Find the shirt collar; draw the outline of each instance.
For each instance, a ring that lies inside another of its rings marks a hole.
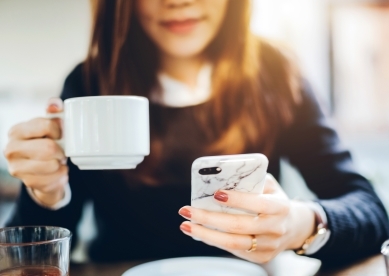
[[[184,83],[173,78],[164,73],[158,74],[158,79],[161,89],[161,91],[154,90],[151,94],[150,100],[155,103],[166,106],[173,107],[181,107],[192,106],[200,104],[208,101],[211,95],[211,82],[212,68],[211,64],[207,63],[200,70],[197,77],[197,83],[195,88],[190,87]]]

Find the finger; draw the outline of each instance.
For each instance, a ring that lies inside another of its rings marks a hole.
[[[60,98],[54,97],[52,98],[50,98],[47,103],[46,113],[50,113],[52,114],[59,113],[63,111],[63,102]],[[52,118],[51,121],[56,123],[59,127],[60,125],[60,131],[62,131],[63,127],[63,123],[61,119],[59,118]],[[62,137],[62,133],[60,133],[60,137]],[[58,139],[60,138],[55,138]]]
[[[264,186],[263,193],[266,194],[272,194],[276,192],[277,188],[276,186],[275,188],[274,182],[272,180],[272,175],[271,177],[269,173],[268,175],[266,175]]]
[[[54,120],[47,119],[43,118],[36,118],[26,122],[20,123],[11,128],[8,135],[10,139],[23,140],[47,137],[53,139],[59,139],[61,136],[61,132],[60,125]]]
[[[227,191],[223,190],[221,191],[217,191],[214,195],[214,199],[220,204],[228,206],[234,208],[242,209],[258,214],[265,214],[269,215],[284,214],[289,212],[289,201],[286,197],[275,194],[254,194],[242,192],[234,191]]]
[[[276,179],[271,174],[267,173],[265,177],[264,191],[262,192],[265,194],[281,194],[286,196],[286,195]]]
[[[216,212],[212,212],[191,207],[186,206],[180,209],[179,214],[195,223],[225,232],[229,233],[250,235],[253,234],[266,234],[276,236],[281,236],[285,234],[285,227],[279,223],[279,219],[278,216],[263,216],[241,215],[222,213]]]
[[[41,175],[52,174],[59,170],[62,164],[59,160],[53,159],[48,161],[44,161],[29,159],[17,159],[10,163],[9,164],[9,171],[12,176],[19,178],[24,175]]]
[[[246,251],[251,249],[253,245],[253,235],[240,235],[228,234],[209,229],[202,226],[187,222],[183,222],[180,227],[184,234],[190,236],[194,239],[215,247],[228,251],[237,256],[256,263],[264,263],[268,262],[276,256],[278,251],[280,252],[281,243],[280,239],[273,238],[273,237],[264,235],[254,236],[257,246],[255,251],[249,252]]]
[[[48,113],[55,113],[62,112],[63,110],[63,101],[59,98],[55,97],[48,99],[46,111]]]
[[[62,161],[66,159],[63,150],[54,140],[45,138],[44,139],[20,140],[16,140],[9,142],[4,152],[4,154],[8,160],[18,158],[24,158],[43,161],[48,161],[54,159]]]
[[[236,234],[226,233],[211,229],[207,228],[203,226],[188,222],[181,223],[180,229],[187,235],[192,237],[196,240],[201,241],[209,245],[221,248],[221,249],[231,251],[235,250],[240,251],[245,251],[251,249],[253,242],[253,235],[242,235]],[[257,247],[256,251],[269,252],[275,251],[280,248],[281,243],[280,239],[272,236],[264,235],[254,235],[257,243]]]
[[[193,237],[194,239],[199,240],[209,245],[213,246],[218,247],[225,250],[247,250],[251,248],[252,242],[252,237],[248,235],[243,235],[227,233],[220,232],[216,230],[212,230],[203,226],[188,222],[181,223],[180,229],[186,234]]]
[[[22,179],[25,185],[30,188],[39,190],[46,193],[52,191],[54,187],[55,188],[62,186],[64,186],[67,182],[68,184],[68,167],[64,165],[63,164],[58,171],[52,174],[48,175],[30,175],[26,176]]]

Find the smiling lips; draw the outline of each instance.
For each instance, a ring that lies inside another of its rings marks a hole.
[[[182,35],[187,34],[193,31],[196,27],[204,18],[196,18],[196,19],[176,20],[165,21],[161,22],[161,25],[171,32],[173,33]]]

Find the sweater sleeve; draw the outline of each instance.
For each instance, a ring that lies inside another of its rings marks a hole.
[[[87,181],[93,181],[85,173],[81,171],[69,160],[68,162],[69,170],[69,183],[72,196],[69,204],[57,210],[51,210],[41,206],[34,201],[30,196],[25,186],[23,185],[18,199],[14,213],[7,225],[8,226],[33,225],[46,225],[63,227],[69,229],[73,234],[72,244],[77,241],[76,231],[76,227],[81,216],[83,205],[87,197],[86,186]],[[82,83],[81,66],[79,64],[67,78],[60,98],[64,99],[85,95]]]
[[[318,202],[324,209],[327,215],[331,236],[327,243],[316,253],[311,256],[322,260],[324,266],[337,266],[374,254],[379,254],[381,245],[389,236],[389,227],[387,214],[385,208],[373,189],[372,185],[362,176],[356,172],[353,166],[350,153],[342,147],[336,132],[329,124],[318,104],[308,84],[305,83],[302,95],[302,102],[296,110],[294,122],[282,136],[281,141],[282,154],[286,156],[292,164],[300,171],[308,186],[318,196]]]

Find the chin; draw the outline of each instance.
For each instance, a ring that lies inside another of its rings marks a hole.
[[[212,37],[207,38],[209,36],[202,34],[204,35],[195,35],[184,37],[165,36],[164,39],[159,39],[159,46],[163,51],[171,56],[186,58],[192,57],[203,53]]]
[[[163,47],[165,52],[170,55],[173,56],[183,58],[188,58],[193,57],[199,55],[203,53],[205,49],[207,44],[206,43],[202,44],[198,43],[199,42],[195,43],[189,42],[191,43],[175,43],[173,47]]]

